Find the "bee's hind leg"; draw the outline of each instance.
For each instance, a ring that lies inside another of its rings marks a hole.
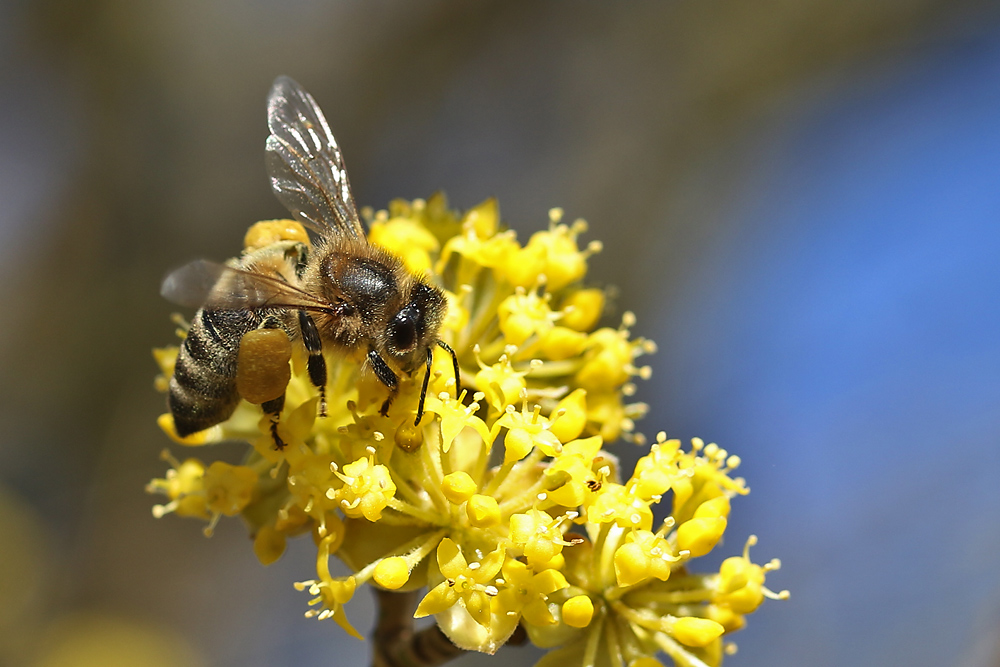
[[[266,415],[270,417],[270,429],[272,437],[274,441],[275,449],[281,451],[286,447],[286,443],[280,437],[278,431],[278,427],[280,416],[284,406],[285,399],[285,395],[283,392],[279,397],[265,402],[261,404],[262,409]]]
[[[271,425],[270,430],[277,450],[281,450],[286,446],[277,431],[280,414],[284,406],[286,389],[290,378],[291,343],[285,330],[279,327],[276,320],[269,319],[262,323],[262,327],[244,334],[240,342],[236,372],[236,387],[240,396],[249,402],[261,405],[263,412],[269,417]]]

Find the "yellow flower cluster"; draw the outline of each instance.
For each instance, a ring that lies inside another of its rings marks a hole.
[[[312,594],[310,617],[331,618],[356,637],[343,607],[366,582],[393,591],[428,589],[414,615],[434,616],[440,629],[460,648],[493,653],[522,625],[536,645],[552,649],[539,664],[652,665],[661,651],[680,665],[719,665],[724,651],[721,635],[739,629],[765,596],[779,597],[764,586],[765,573],[779,564],[753,565],[747,554],[726,560],[718,572],[692,574],[688,562],[713,550],[725,531],[731,498],[748,492],[742,479],[729,476],[740,461],[716,446],[695,441],[688,451],[661,434],[626,481],[605,444],[622,437],[641,443],[632,421],[646,412],[645,405],[625,402],[635,377],[649,377],[635,359],[654,350],[652,342],[631,337],[632,315],[627,313],[618,328],[597,328],[605,307],[605,293],[582,285],[588,258],[600,245],[578,246],[586,223],[563,224],[561,210],[550,212],[550,226],[521,245],[513,232],[501,229],[496,202],[489,200],[462,215],[449,210],[441,194],[424,201],[394,201],[386,212],[368,213],[371,241],[399,255],[410,270],[429,275],[448,295],[448,311],[439,335],[457,352],[462,392],[458,396],[450,357],[435,353],[424,419],[414,427],[421,377],[405,378],[387,416],[378,413],[387,390],[353,359],[329,358],[328,415],[318,418],[318,397],[308,379],[304,350],[295,350],[278,433],[287,447],[275,449],[270,422],[257,407],[243,401],[229,421],[183,439],[175,437],[169,414],[159,420],[166,433],[185,446],[240,438],[253,444],[243,466],[168,458],[172,468],[148,487],[170,498],[153,511],[209,519],[241,514],[252,529],[256,554],[265,565],[279,558],[289,537],[310,532],[317,547],[317,576],[296,586]],[[290,221],[272,221],[252,227],[248,239],[299,233]],[[177,347],[155,351],[162,370],[161,390],[172,372]],[[354,573],[337,579],[330,574],[329,557],[338,556]],[[654,528],[654,505],[672,502],[671,516]]]

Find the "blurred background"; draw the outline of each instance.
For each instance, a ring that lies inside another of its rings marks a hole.
[[[966,0],[740,0],[656,2],[367,2],[184,0],[2,0],[0,9],[0,223],[0,522],[0,665],[365,665],[370,650],[331,624],[302,619],[307,600],[290,582],[313,577],[315,548],[300,542],[269,569],[259,566],[240,521],[223,521],[210,541],[197,521],[152,518],[144,484],[165,470],[157,455],[169,442],[154,424],[164,401],[153,389],[151,347],[173,342],[172,307],[157,296],[162,275],[190,258],[233,256],[249,222],[283,215],[264,172],[265,96],[275,75],[291,74],[319,100],[343,148],[358,204],[382,207],[393,197],[425,197],[442,188],[457,208],[498,196],[504,220],[524,238],[546,225],[550,206],[587,219],[606,250],[591,261],[590,280],[618,288],[617,309],[637,312],[636,333],[658,341],[653,378],[638,393],[652,407],[640,430],[716,441],[740,456],[752,494],[735,503],[724,554],[738,553],[747,534],[760,536],[753,560],[783,559],[768,584],[793,591],[789,602],[767,602],[733,638],[741,648],[727,665],[1000,666],[1000,6]],[[536,650],[506,647],[495,660],[465,655],[455,665],[533,664]],[[347,610],[358,629],[371,628],[371,600],[366,591]]]

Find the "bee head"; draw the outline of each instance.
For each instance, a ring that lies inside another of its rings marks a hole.
[[[385,348],[390,357],[400,365],[405,372],[411,373],[426,360],[427,349],[435,342],[446,304],[444,294],[438,289],[419,281],[414,283],[409,300],[390,320],[386,329]]]

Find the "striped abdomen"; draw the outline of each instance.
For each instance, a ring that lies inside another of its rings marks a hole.
[[[210,427],[229,418],[240,399],[236,386],[237,359],[240,342],[244,334],[258,327],[262,319],[261,313],[249,310],[199,310],[195,315],[187,336],[180,348],[173,376],[170,381],[168,403],[178,435],[183,437]]]

